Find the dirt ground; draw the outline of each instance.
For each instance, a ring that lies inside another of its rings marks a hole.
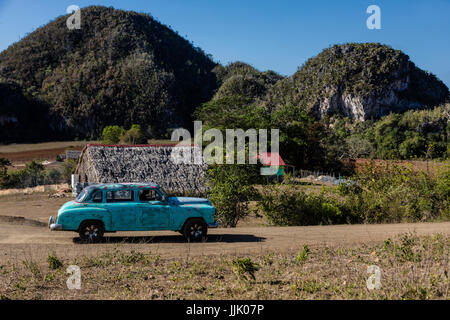
[[[77,234],[73,232],[51,232],[46,226],[49,216],[54,214],[63,203],[72,199],[71,197],[59,199],[48,198],[48,194],[33,194],[29,195],[13,195],[0,197],[0,262],[7,260],[13,260],[25,255],[38,256],[47,255],[50,249],[65,257],[75,257],[79,255],[94,255],[100,252],[115,249],[133,250],[157,252],[160,256],[175,257],[186,255],[242,254],[262,252],[266,250],[283,251],[297,250],[303,244],[314,246],[333,245],[349,245],[378,242],[397,235],[411,232],[421,235],[439,233],[450,234],[450,222],[430,223],[413,223],[370,225],[344,225],[322,226],[282,227],[268,227],[264,219],[251,217],[241,222],[237,228],[226,228],[210,229],[208,240],[204,243],[198,243],[188,244],[179,233],[168,231],[136,232],[120,232],[109,234],[103,243],[93,245],[79,243]]]
[[[47,254],[50,250],[54,250],[63,256],[76,256],[80,254],[95,254],[100,251],[121,248],[154,251],[163,256],[175,257],[187,254],[220,254],[224,253],[235,254],[268,250],[282,251],[295,249],[304,244],[313,245],[348,245],[378,242],[403,233],[411,232],[421,235],[437,233],[450,234],[450,222],[430,223],[412,223],[369,225],[344,225],[322,226],[282,227],[268,227],[266,221],[262,218],[250,217],[238,224],[237,228],[226,228],[210,229],[208,240],[204,243],[187,244],[183,237],[176,232],[166,231],[138,232],[120,232],[109,234],[103,243],[92,245],[80,244],[76,232],[50,232],[46,226],[49,216],[54,215],[62,204],[72,199],[71,197],[57,199],[49,198],[47,194],[37,193],[29,195],[12,195],[0,197],[0,262],[25,254],[38,255]]]
[[[241,222],[237,228],[210,229],[207,241],[200,243],[187,243],[179,233],[168,231],[136,232],[120,232],[108,234],[102,243],[86,244],[80,242],[75,232],[52,232],[46,227],[48,216],[54,214],[61,205],[72,198],[56,199],[48,198],[48,194],[0,196],[0,299],[258,299],[448,299],[448,241],[450,234],[450,222],[367,225],[304,226],[300,227],[269,227],[263,218],[251,217]],[[233,261],[241,257],[249,258],[260,266],[255,280],[246,281],[237,276]],[[366,290],[367,267],[373,263],[383,269],[383,290]],[[73,263],[81,268],[83,282],[81,290],[67,290],[65,268]],[[51,263],[62,263],[54,267]]]

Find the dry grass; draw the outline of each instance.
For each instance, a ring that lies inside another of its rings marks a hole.
[[[419,237],[413,234],[404,234],[392,240],[388,238],[382,243],[372,245],[299,247],[297,252],[262,252],[239,257],[233,255],[189,256],[189,252],[178,258],[163,258],[156,254],[145,250],[133,250],[129,251],[116,249],[101,253],[96,256],[57,256],[52,252],[35,260],[26,256],[0,265],[0,297],[6,299],[212,299],[449,299],[449,237],[441,234]],[[66,283],[68,276],[65,272],[68,265],[78,265],[81,269],[82,282],[81,290],[67,290]],[[370,276],[367,271],[369,265],[377,265],[381,270],[381,289],[368,290],[365,283]],[[236,258],[250,258],[241,260],[260,268],[254,272],[255,278],[241,276],[246,274],[245,269],[237,270]]]
[[[377,159],[373,160],[367,159],[356,159],[355,163],[356,167],[356,171],[360,171],[363,166],[369,164],[372,160],[376,165],[385,166],[391,166],[395,165],[409,167],[415,171],[421,171],[433,176],[445,165],[446,161],[430,160],[431,161],[417,160],[381,160]]]
[[[39,150],[60,149],[64,149],[74,147],[78,147],[86,145],[88,143],[101,143],[98,141],[59,141],[55,142],[48,142],[28,144],[16,144],[0,145],[0,153],[13,153],[18,152],[35,151]]]

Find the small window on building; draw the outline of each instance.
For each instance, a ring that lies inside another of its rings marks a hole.
[[[133,190],[117,190],[115,191],[108,191],[106,195],[107,202],[126,202],[133,201]]]
[[[160,200],[159,198],[159,194],[157,194],[155,190],[149,189],[145,189],[143,190],[139,190],[139,200],[142,201],[155,201]]]

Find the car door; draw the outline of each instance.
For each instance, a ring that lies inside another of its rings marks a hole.
[[[155,189],[141,189],[138,193],[138,202],[139,210],[138,225],[141,230],[155,230],[168,229],[169,225],[170,213],[170,209],[169,204],[161,201],[161,196],[157,193]]]
[[[137,205],[134,199],[134,189],[118,189],[116,190],[111,190],[106,192],[107,209],[111,213],[112,227],[113,231],[132,231],[137,229],[137,213],[138,215]]]

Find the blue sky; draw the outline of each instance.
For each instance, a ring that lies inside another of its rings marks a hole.
[[[218,62],[225,64],[238,60],[246,62],[261,70],[271,69],[285,75],[291,75],[309,58],[315,55],[325,48],[337,43],[354,42],[380,42],[404,51],[421,68],[434,73],[450,87],[450,0],[433,0],[427,1],[407,0],[371,1],[349,0],[332,1],[318,0],[311,1],[293,0],[266,1],[262,0],[121,0],[114,1],[53,0],[0,0],[0,50],[3,50],[29,33],[60,15],[64,15],[68,6],[75,4],[82,8],[91,5],[103,5],[123,9],[149,13],[163,23],[168,25],[208,53]],[[367,7],[373,4],[381,8],[381,30],[369,30],[366,26],[366,21],[369,16],[366,12]]]

